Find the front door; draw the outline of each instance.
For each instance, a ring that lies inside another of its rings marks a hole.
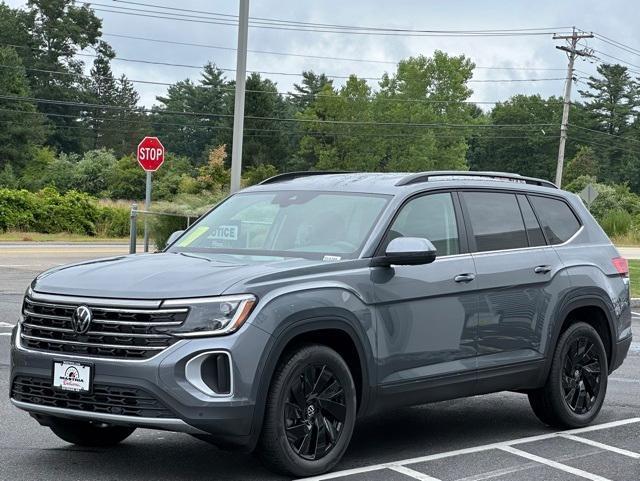
[[[475,376],[477,298],[475,291],[475,269],[472,256],[468,253],[457,195],[448,191],[417,196],[403,206],[391,226],[380,253],[395,236],[428,238],[437,249],[437,259],[431,264],[415,266],[392,266],[388,268],[373,268],[372,273],[375,296],[378,307],[377,339],[378,343],[378,380],[382,388],[397,386],[398,390],[415,391],[428,380],[444,379],[463,374],[458,379],[473,383]],[[407,404],[421,399],[406,399]]]

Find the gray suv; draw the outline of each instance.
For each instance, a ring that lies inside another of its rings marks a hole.
[[[578,198],[543,180],[493,172],[357,173],[306,172],[279,175],[227,198],[184,232],[177,234],[162,253],[114,257],[55,268],[38,276],[29,287],[12,340],[10,400],[65,441],[85,446],[110,446],[122,441],[138,427],[185,432],[221,447],[256,450],[271,469],[297,476],[317,475],[334,467],[348,447],[356,419],[392,408],[506,390],[525,393],[540,421],[559,428],[584,426],[594,420],[604,403],[608,375],[622,364],[631,342],[628,265]]]

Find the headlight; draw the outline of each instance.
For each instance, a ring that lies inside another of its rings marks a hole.
[[[189,307],[189,313],[183,325],[169,332],[173,335],[186,338],[224,335],[237,331],[244,323],[249,316],[256,303],[255,296],[249,294],[239,295],[202,298],[168,300],[162,303],[162,307]]]

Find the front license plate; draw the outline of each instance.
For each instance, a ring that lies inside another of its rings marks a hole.
[[[89,392],[91,387],[91,365],[65,361],[55,361],[53,372],[53,388],[61,390],[79,392]]]

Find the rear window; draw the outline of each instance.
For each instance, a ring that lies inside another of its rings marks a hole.
[[[547,239],[550,244],[560,244],[565,242],[573,236],[580,228],[580,223],[573,212],[564,201],[547,197],[529,196],[532,205],[539,220],[544,233]]]
[[[480,192],[464,192],[462,195],[469,215],[477,252],[520,248],[529,246],[522,215],[515,195],[508,193]]]

